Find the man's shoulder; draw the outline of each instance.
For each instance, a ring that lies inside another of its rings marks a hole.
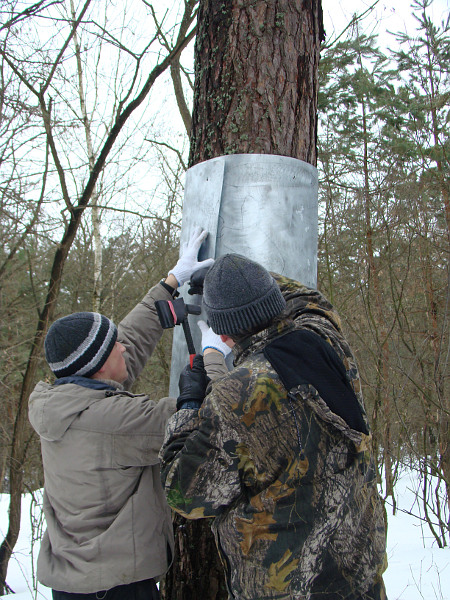
[[[258,351],[249,354],[233,369],[213,383],[212,390],[222,396],[238,398],[244,398],[247,394],[252,394],[254,389],[264,385],[270,386],[279,381],[278,375],[264,355],[262,351]]]
[[[236,366],[222,377],[221,380],[222,381],[228,378],[231,379],[239,379],[246,378],[249,376],[257,376],[271,370],[270,365],[264,355],[263,347],[253,351],[248,352],[245,357],[240,360],[238,365]]]

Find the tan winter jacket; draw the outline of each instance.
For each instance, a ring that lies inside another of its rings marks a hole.
[[[29,419],[40,436],[45,478],[44,508],[47,526],[38,560],[38,580],[46,586],[66,592],[90,593],[141,580],[162,577],[169,565],[173,540],[171,516],[162,491],[158,455],[166,422],[175,410],[175,399],[165,398],[157,403],[144,395],[135,395],[127,391],[146,363],[163,333],[154,306],[154,300],[172,298],[159,283],[151,289],[145,297],[118,326],[118,338],[126,348],[125,356],[129,377],[124,387],[109,381],[110,389],[91,389],[70,383],[54,386],[39,382],[30,397]]]

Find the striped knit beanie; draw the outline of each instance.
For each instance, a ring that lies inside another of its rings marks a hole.
[[[106,317],[98,313],[88,312],[78,312],[59,319],[52,324],[47,333],[44,344],[46,359],[52,371],[58,378],[73,375],[89,377],[98,371],[106,361],[110,354],[117,339],[117,329],[113,322]]]
[[[203,294],[203,303],[210,326],[215,333],[229,335],[238,334],[265,325],[284,310],[286,303],[276,282],[267,270],[259,264],[238,254],[227,254],[217,259],[205,276]]]

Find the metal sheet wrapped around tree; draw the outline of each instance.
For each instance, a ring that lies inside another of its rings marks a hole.
[[[197,164],[187,170],[182,221],[181,245],[187,241],[195,226],[200,225],[210,233],[200,252],[200,258],[217,257],[230,252],[242,254],[264,265],[267,269],[284,274],[312,287],[317,286],[318,193],[318,182],[317,169],[306,162],[290,157],[262,154],[235,154],[215,158]],[[178,379],[180,371],[188,362],[188,353],[182,329],[175,327],[171,372],[170,395],[178,395]],[[197,353],[201,350],[201,339],[195,317],[188,316]],[[186,285],[179,291],[187,303],[201,304],[201,296],[189,296]]]

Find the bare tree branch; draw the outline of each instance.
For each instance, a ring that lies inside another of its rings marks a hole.
[[[116,212],[133,215],[138,217],[143,220],[151,220],[163,222],[171,227],[180,228],[179,224],[173,222],[168,218],[161,217],[157,215],[146,215],[139,212],[128,209],[123,209],[106,205],[94,204],[96,205],[91,204],[88,208],[97,208],[109,211]]]
[[[1,279],[8,265],[11,261],[27,236],[32,230],[34,227],[38,218],[39,214],[44,199],[48,170],[48,155],[49,146],[47,141],[45,159],[45,168],[44,170],[40,196],[37,203],[30,221],[17,241],[11,249],[8,255],[4,261],[0,266],[0,288],[1,286]]]
[[[5,23],[0,27],[0,31],[10,28],[20,22],[26,19],[37,15],[41,11],[43,11],[51,6],[58,4],[62,4],[64,0],[51,0],[46,4],[45,0],[42,0],[25,9],[13,17]]]
[[[155,145],[164,147],[171,150],[171,151],[175,152],[184,170],[186,170],[187,166],[184,161],[182,156],[179,150],[175,148],[164,142],[159,141],[153,139],[145,138],[145,141]]]
[[[67,48],[75,33],[77,28],[79,25],[91,2],[91,0],[86,0],[86,1],[76,21],[73,23],[71,32],[67,38],[60,51],[47,78],[47,80],[43,86],[41,86],[40,93],[41,97],[45,93],[49,86],[58,65]]]

